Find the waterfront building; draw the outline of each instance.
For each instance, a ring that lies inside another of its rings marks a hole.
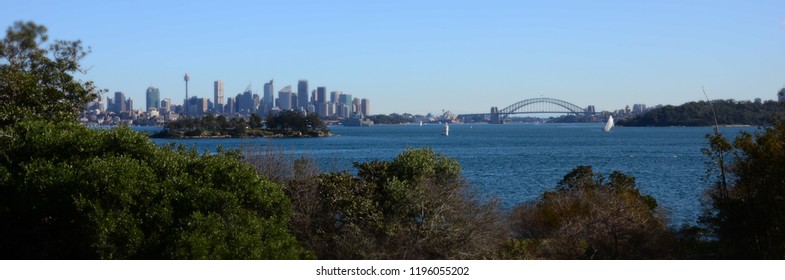
[[[153,108],[158,109],[160,104],[160,94],[159,89],[151,86],[147,88],[146,93],[146,110],[149,110],[148,111]]]
[[[298,82],[297,89],[297,93],[298,99],[297,106],[303,108],[301,109],[306,110],[308,109],[309,99],[309,91],[308,80],[299,80]]]
[[[360,114],[361,112],[361,101],[359,98],[355,97],[353,100],[352,105],[352,114]]]
[[[361,102],[361,113],[365,116],[370,116],[371,112],[370,111],[370,103],[369,99],[362,99]]]
[[[223,109],[225,104],[224,99],[224,85],[222,80],[217,80],[215,81],[214,82],[214,108],[213,112],[216,113],[223,113]]]

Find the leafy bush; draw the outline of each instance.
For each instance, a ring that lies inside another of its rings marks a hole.
[[[92,130],[71,122],[52,123],[41,121],[24,121],[8,129],[0,131],[0,173],[0,257],[7,259],[288,259],[301,257],[301,252],[286,225],[291,214],[289,201],[285,196],[281,186],[260,178],[250,165],[243,163],[238,153],[200,154],[182,148],[175,150],[155,146],[145,135],[123,128],[101,131]]]
[[[572,259],[657,259],[669,257],[669,243],[673,239],[666,226],[663,216],[658,213],[656,201],[652,197],[641,194],[635,186],[634,178],[617,171],[613,172],[607,182],[601,175],[595,175],[590,166],[579,166],[565,176],[558,184],[556,190],[545,192],[538,201],[519,205],[511,216],[514,236],[513,251],[522,254],[514,257],[521,258]]]

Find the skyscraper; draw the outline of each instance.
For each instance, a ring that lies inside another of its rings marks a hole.
[[[264,84],[264,90],[263,103],[266,104],[266,108],[271,110],[274,106],[274,85],[273,80],[268,81],[270,82]]]
[[[160,106],[160,94],[159,89],[151,86],[147,88],[146,93],[146,110],[150,111],[150,109],[154,108],[158,109]]]
[[[297,88],[298,102],[297,106],[304,109],[302,110],[308,110],[309,98],[308,80],[300,80],[299,79]]]
[[[278,92],[278,107],[282,110],[291,110],[292,108],[292,97],[291,86],[287,86],[283,88]]]
[[[327,103],[327,92],[326,87],[321,86],[323,87],[317,87],[317,91],[315,104],[316,106],[316,110],[319,116],[320,116],[324,117],[328,115],[326,101]]]
[[[169,113],[171,110],[171,102],[170,98],[164,98],[160,103],[160,111],[163,113]]]
[[[218,80],[214,81],[214,110],[212,110],[216,113],[223,113],[224,101],[224,88],[223,81],[221,80]]]
[[[327,102],[327,92],[326,87],[322,87],[324,86],[320,87],[317,87],[317,96],[316,103],[322,103]]]
[[[369,116],[370,114],[370,101],[367,99],[362,99],[361,102],[361,111],[364,116]]]
[[[127,110],[126,103],[127,101],[125,97],[123,92],[119,91],[118,91],[116,92],[115,93],[115,98],[112,100],[114,101],[111,107],[112,107],[114,112],[120,114],[118,113],[124,112]]]

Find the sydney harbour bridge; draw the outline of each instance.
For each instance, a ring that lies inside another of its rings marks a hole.
[[[565,114],[584,115],[589,115],[594,114],[594,106],[581,107],[569,102],[557,99],[541,97],[523,100],[508,106],[500,110],[498,107],[491,107],[490,113],[472,114],[461,114],[456,118],[465,120],[480,118],[488,120],[491,123],[503,123],[510,115],[519,114],[559,113]]]

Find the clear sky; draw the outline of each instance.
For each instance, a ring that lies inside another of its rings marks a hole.
[[[251,82],[254,92],[273,78],[276,90],[291,84],[295,90],[298,79],[308,79],[312,90],[319,85],[370,100],[372,113],[439,113],[443,109],[458,113],[481,113],[493,106],[503,107],[527,98],[544,97],[562,99],[580,106],[595,105],[598,110],[612,110],[636,103],[673,105],[703,99],[702,85],[712,99],[774,99],[777,91],[785,84],[785,1],[662,0],[658,1],[407,1],[170,1],[49,1],[28,0],[5,3],[0,11],[0,22],[5,29],[17,20],[31,20],[48,28],[50,39],[81,40],[93,50],[83,63],[92,69],[83,77],[112,92],[123,91],[134,100],[135,109],[144,109],[145,90],[150,85],[160,88],[162,98],[169,97],[178,105],[184,97],[184,72],[191,74],[189,94],[212,99],[212,81],[223,79],[227,98],[242,92]]]

